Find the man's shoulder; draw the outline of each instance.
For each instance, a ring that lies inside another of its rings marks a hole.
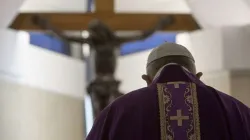
[[[212,87],[208,86],[207,86],[209,89],[215,92],[216,92],[216,93],[223,104],[226,104],[231,106],[229,107],[236,108],[240,108],[245,111],[250,111],[249,107],[243,103],[239,100],[235,98],[230,95],[216,89]]]
[[[242,129],[247,131],[248,138],[250,137],[249,133],[250,129],[250,123],[249,125],[250,115],[250,108],[246,105],[237,99],[229,95],[215,89],[211,87],[208,87],[211,89],[215,91],[219,99],[221,104],[223,105],[223,109],[226,111],[227,117],[228,118],[231,125],[234,126],[235,129]],[[238,126],[240,124],[241,126],[236,128],[237,124]]]
[[[130,106],[138,103],[139,102],[143,103],[143,100],[146,99],[150,98],[155,95],[158,95],[154,92],[154,88],[150,87],[145,87],[138,89],[130,92],[116,99],[112,104],[112,106],[125,106],[129,105]]]

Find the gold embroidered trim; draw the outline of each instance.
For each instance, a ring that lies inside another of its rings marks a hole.
[[[200,140],[201,139],[200,132],[200,125],[199,112],[198,99],[197,95],[196,86],[194,83],[191,83],[191,90],[193,98],[193,115],[194,123],[195,129],[194,127],[195,136],[196,140]]]
[[[185,104],[188,106],[189,110],[189,111],[193,112],[191,114],[193,118],[190,125],[190,129],[187,130],[187,138],[190,140],[201,140],[200,129],[199,109],[198,103],[198,99],[197,95],[196,86],[194,83],[191,83],[181,82],[181,84],[188,84],[188,86],[185,91],[184,96],[185,100]],[[166,103],[169,103],[167,96],[163,93],[165,93],[165,89],[164,87],[169,84],[174,84],[172,83],[161,83],[157,84],[158,97],[159,105],[160,122],[161,140],[173,140],[173,138],[171,135],[167,135],[167,132],[171,132],[170,127],[166,119],[169,113],[166,114],[166,110],[168,113],[169,105],[168,107],[166,107]],[[188,105],[191,104],[192,104],[192,108]],[[190,92],[190,95],[187,95],[188,92]],[[193,133],[191,132],[193,129]]]
[[[157,84],[158,96],[159,107],[160,119],[160,126],[161,136],[161,140],[166,140],[167,136],[166,138],[166,117],[165,112],[165,108],[164,104],[165,106],[163,99],[163,91],[164,93],[163,88],[163,84]]]

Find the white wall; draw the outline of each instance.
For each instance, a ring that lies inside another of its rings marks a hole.
[[[224,60],[223,55],[224,51],[223,48],[223,44],[222,33],[220,29],[212,29],[208,30],[197,31],[190,33],[190,39],[192,47],[194,57],[195,57],[197,69],[204,72],[209,71],[207,72],[214,71],[218,71],[223,70]]]
[[[245,25],[250,23],[250,18],[249,20],[248,16],[250,13],[250,7],[246,0],[187,0],[187,2],[194,16],[201,26],[207,29],[211,29],[211,28],[228,26],[235,25]]]
[[[3,140],[83,140],[85,131],[84,128],[84,101],[52,92],[31,87],[4,80],[0,80],[0,139]]]
[[[195,59],[198,72],[199,71],[205,72],[218,71],[223,70],[224,66],[224,56],[222,32],[221,29],[212,29],[210,30],[202,30],[189,33],[181,33],[177,35],[176,40],[178,44],[182,44],[183,45],[189,49],[193,55]]]
[[[133,54],[126,56],[123,57],[119,57],[118,62],[117,72],[116,75],[118,79],[122,81],[121,87],[121,91],[126,93],[146,86],[146,82],[142,80],[141,75],[146,73],[146,67],[147,57],[151,50],[147,50],[149,51],[138,52],[140,53]]]
[[[250,69],[250,60],[249,62],[250,56],[249,57],[250,48],[249,46],[250,42],[250,38],[249,40],[250,34],[250,25],[246,25],[248,26],[236,27],[223,28],[223,40],[224,54],[225,67],[226,69],[235,70],[241,70]]]
[[[177,36],[177,40],[184,41],[182,44],[189,46],[188,48],[191,49],[194,56],[196,60],[196,63],[198,70],[206,72],[217,71],[232,70],[245,69],[249,69],[250,67],[249,54],[250,50],[249,46],[250,42],[249,38],[250,34],[250,24],[245,26],[230,26],[221,28],[207,29],[193,32],[189,33],[184,33]]]
[[[232,95],[250,107],[250,93],[249,95],[250,89],[250,71],[248,70],[238,70],[231,72],[231,85]]]
[[[33,46],[29,44],[29,35],[25,32],[20,32],[16,33],[15,31],[7,30],[1,30],[0,33],[1,42],[0,53],[0,78],[6,78],[10,80],[34,87],[43,89],[79,98],[83,98],[85,91],[85,85],[86,87],[85,78],[85,66],[82,61],[74,59],[40,48]]]
[[[84,102],[83,98],[85,93],[85,71],[83,62],[36,47],[29,44],[29,35],[25,32],[17,32],[10,30],[0,30],[0,102],[0,139],[3,140],[70,140],[80,140],[84,139],[85,130],[84,125]]]
[[[191,37],[189,32],[181,32],[183,33],[178,33],[176,36],[176,43],[184,46],[193,54],[194,54],[194,51],[192,47]]]

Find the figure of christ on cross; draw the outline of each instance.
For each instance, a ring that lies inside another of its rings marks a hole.
[[[91,82],[88,88],[88,92],[90,93],[94,108],[95,116],[105,107],[117,97],[121,95],[118,89],[119,82],[113,77],[116,69],[117,49],[119,49],[120,45],[126,42],[145,39],[151,35],[157,30],[167,29],[173,31],[182,30],[180,31],[189,30],[194,30],[199,28],[196,23],[190,15],[180,14],[131,14],[115,13],[114,8],[114,0],[95,0],[95,12],[93,13],[78,14],[46,13],[47,14],[41,13],[21,13],[14,21],[11,27],[17,29],[23,29],[30,30],[39,29],[52,31],[55,36],[62,40],[65,44],[70,45],[69,42],[88,43],[95,52],[95,67],[96,79]],[[67,36],[60,31],[63,30],[88,30],[90,34],[89,38],[75,37]],[[117,30],[121,31],[128,30],[145,30],[142,34],[124,37],[117,36],[113,30]],[[155,24],[154,28],[150,29],[154,23]],[[44,19],[47,19],[51,22],[49,23]],[[156,23],[160,18],[160,22]],[[113,83],[108,85],[107,83]]]
[[[87,89],[88,93],[90,93],[94,109],[95,116],[110,103],[116,98],[122,95],[118,89],[121,82],[115,79],[114,74],[116,70],[117,50],[122,44],[126,42],[145,39],[154,33],[155,31],[163,29],[166,26],[170,25],[174,22],[171,17],[166,17],[161,19],[153,28],[143,32],[142,34],[123,37],[118,36],[106,25],[102,21],[98,20],[94,20],[89,23],[88,31],[90,34],[89,38],[75,37],[71,37],[67,36],[51,24],[45,19],[39,16],[34,16],[33,20],[34,24],[35,24],[46,30],[51,30],[54,35],[66,42],[76,42],[81,44],[88,43],[95,52],[94,60],[95,62],[95,72],[96,78],[89,85]]]

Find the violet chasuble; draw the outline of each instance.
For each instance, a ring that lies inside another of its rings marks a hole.
[[[215,89],[204,84],[192,74],[187,71],[180,66],[176,65],[170,65],[164,67],[159,75],[150,86],[133,91],[119,98],[103,110],[100,115],[96,118],[94,125],[86,140],[250,140],[250,109],[245,105],[234,98],[216,90]]]

